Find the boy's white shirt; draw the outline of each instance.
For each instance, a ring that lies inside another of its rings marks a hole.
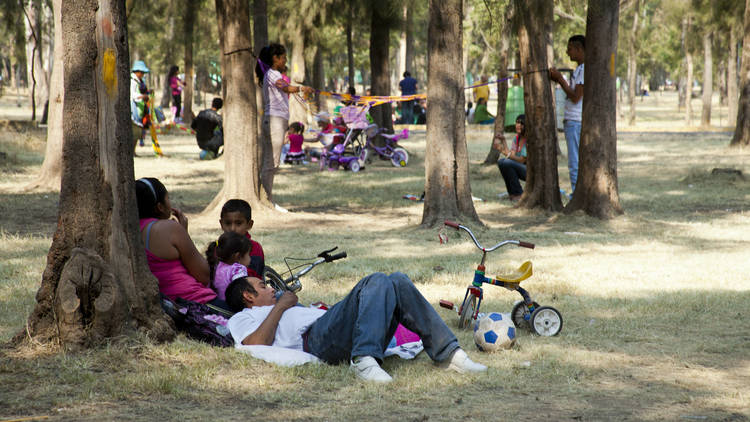
[[[582,110],[583,96],[577,103],[573,103],[566,95],[565,101],[564,114],[564,119],[581,122],[582,118]],[[577,85],[584,84],[584,64],[580,64],[573,72],[569,86],[574,92]]]

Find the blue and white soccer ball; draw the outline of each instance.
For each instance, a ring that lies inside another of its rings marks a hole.
[[[475,343],[480,351],[488,352],[492,352],[503,349],[508,349],[512,347],[516,340],[516,328],[509,315],[494,312],[488,314],[477,321],[474,326],[474,337]]]

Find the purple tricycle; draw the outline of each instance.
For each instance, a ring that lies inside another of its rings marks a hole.
[[[407,127],[400,132],[392,134],[382,133],[382,129],[379,129],[377,125],[371,123],[364,131],[366,140],[363,157],[363,162],[367,162],[370,157],[371,151],[378,155],[382,159],[390,160],[395,167],[405,167],[408,163],[409,155],[406,149],[398,145],[398,140],[409,138],[409,131]],[[385,143],[382,147],[377,146],[373,141],[379,135],[384,139]]]

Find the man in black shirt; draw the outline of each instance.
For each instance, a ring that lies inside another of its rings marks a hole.
[[[200,154],[201,159],[213,159],[219,156],[219,150],[223,145],[223,133],[222,118],[217,112],[223,107],[223,100],[220,98],[213,98],[211,109],[206,109],[200,112],[193,120],[191,126],[196,132],[196,136],[198,147],[202,150]]]

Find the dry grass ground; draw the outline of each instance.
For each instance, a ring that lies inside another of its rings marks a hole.
[[[484,243],[517,237],[537,244],[536,250],[508,249],[488,256],[488,273],[505,273],[529,258],[534,262],[535,275],[523,284],[538,302],[558,308],[566,321],[560,336],[546,339],[522,332],[515,349],[487,355],[475,350],[470,332],[456,332],[471,357],[491,367],[485,375],[466,376],[438,371],[424,354],[412,362],[389,358],[384,365],[396,381],[387,387],[358,383],[345,366],[276,367],[229,349],[218,349],[180,337],[174,343],[159,345],[142,338],[114,341],[106,347],[81,354],[64,354],[52,345],[27,344],[17,349],[0,348],[0,418],[36,417],[51,420],[457,420],[507,420],[511,419],[679,421],[750,420],[750,214],[750,181],[709,174],[714,167],[737,168],[750,178],[750,152],[726,148],[731,134],[724,132],[683,132],[680,124],[663,120],[674,113],[674,98],[665,95],[658,106],[647,96],[641,112],[648,132],[631,128],[618,134],[619,184],[625,216],[603,222],[580,214],[566,215],[516,209],[496,196],[505,189],[496,166],[481,167],[490,140],[488,128],[468,128],[472,186],[477,210],[486,227],[473,227]],[[435,307],[441,298],[459,301],[480,257],[467,237],[451,232],[448,244],[439,244],[436,230],[419,229],[422,205],[400,197],[423,191],[425,131],[417,129],[405,145],[413,154],[407,169],[395,169],[386,162],[375,162],[359,173],[317,171],[309,166],[285,167],[277,178],[276,199],[291,213],[257,216],[253,234],[263,245],[270,265],[281,269],[284,256],[306,256],[335,245],[348,252],[348,259],[315,270],[303,280],[302,302],[336,301],[361,277],[374,271],[405,271]],[[18,189],[33,178],[42,160],[44,132],[0,131],[0,173],[0,342],[22,329],[32,307],[56,222],[57,192],[24,192]],[[143,147],[135,161],[136,177],[157,176],[168,186],[173,202],[189,214],[192,239],[201,247],[219,234],[218,216],[200,214],[223,182],[223,160],[198,161],[194,141],[184,136],[165,136],[161,139],[167,158],[156,159]],[[491,286],[485,289],[484,311],[508,311],[518,296]],[[570,189],[563,157],[559,169],[562,189]],[[456,329],[457,315],[437,308],[449,325]]]

